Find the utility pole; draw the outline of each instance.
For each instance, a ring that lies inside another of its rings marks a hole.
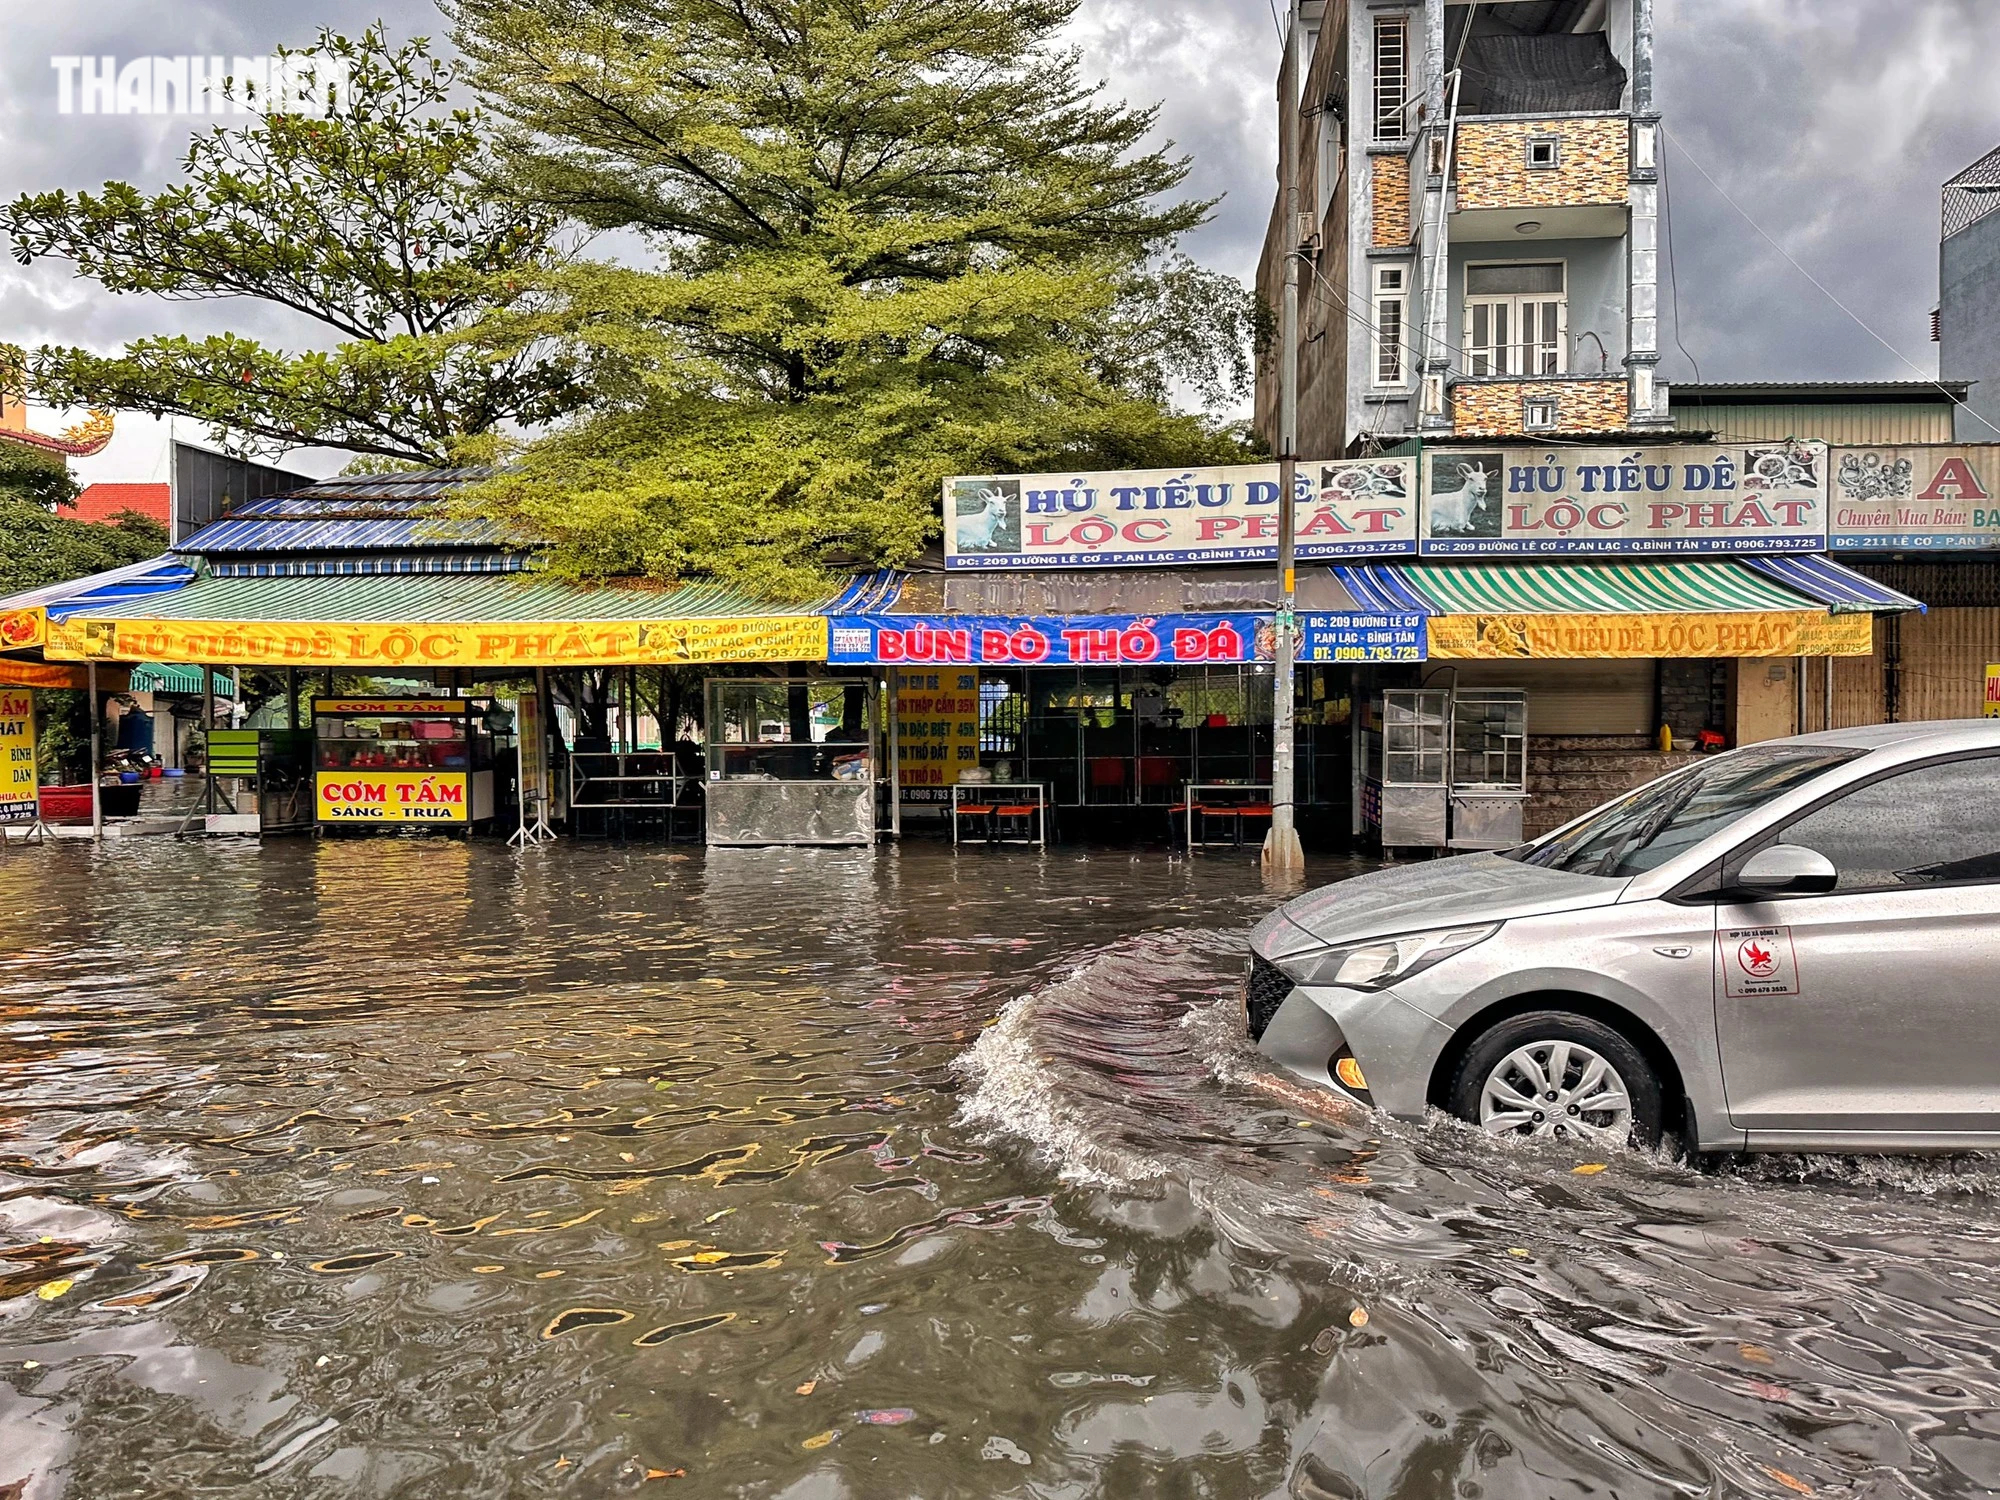
[[[1299,0],[1290,0],[1279,86],[1279,132],[1283,243],[1287,246],[1279,341],[1279,607],[1276,621],[1273,696],[1272,821],[1262,852],[1263,867],[1271,873],[1292,874],[1304,870],[1295,817],[1295,665],[1297,640],[1295,567],[1294,562],[1299,334],[1299,258],[1304,237],[1300,233],[1301,16]]]

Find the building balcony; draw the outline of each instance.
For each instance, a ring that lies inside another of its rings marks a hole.
[[[1623,375],[1560,375],[1535,377],[1459,378],[1449,388],[1455,437],[1534,437],[1546,434],[1577,435],[1624,431],[1632,427],[1628,382]]]
[[[1631,175],[1631,125],[1625,114],[1461,120],[1457,126],[1454,158],[1454,207],[1449,230],[1454,241],[1516,241],[1526,238],[1564,239],[1618,237],[1626,233]]]

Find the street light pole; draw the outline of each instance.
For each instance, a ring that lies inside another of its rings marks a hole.
[[[1261,856],[1268,872],[1289,874],[1303,871],[1303,856],[1295,819],[1295,666],[1297,639],[1294,551],[1295,495],[1298,461],[1297,418],[1299,333],[1300,175],[1300,37],[1302,22],[1298,0],[1290,0],[1279,86],[1279,137],[1282,198],[1281,243],[1285,248],[1285,276],[1280,320],[1278,446],[1280,470],[1278,556],[1280,595],[1276,624],[1273,684],[1272,821]]]

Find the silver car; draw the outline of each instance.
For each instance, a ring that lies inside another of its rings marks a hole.
[[[1576,1137],[1591,1145],[1652,1144],[1673,1133],[1688,1150],[1886,1151],[2000,1146],[2000,721],[1957,721],[1839,731],[1776,741],[1698,760],[1518,849],[1384,869],[1294,899],[1255,928],[1245,998],[1250,1037],[1265,1055],[1297,1074],[1405,1119],[1437,1106],[1497,1134]]]

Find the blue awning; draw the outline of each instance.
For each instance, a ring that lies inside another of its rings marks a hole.
[[[1358,609],[1369,612],[1431,615],[1438,612],[1429,602],[1408,585],[1397,566],[1390,564],[1336,566],[1330,569],[1335,578],[1353,599]]]
[[[1827,606],[1833,614],[1920,611],[1928,609],[1921,601],[1881,584],[1829,558],[1811,553],[1785,556],[1759,556],[1738,558],[1757,571]]]
[[[0,607],[10,610],[42,608],[51,618],[62,618],[75,613],[121,603],[132,598],[178,590],[195,580],[195,568],[186,560],[169,554],[82,578],[48,586],[0,601]]]

